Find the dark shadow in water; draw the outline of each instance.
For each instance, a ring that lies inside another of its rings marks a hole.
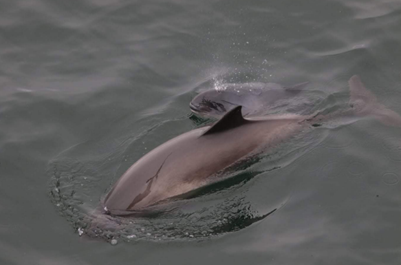
[[[199,127],[208,125],[212,123],[213,121],[213,120],[199,116],[195,114],[191,113],[189,116],[189,119],[193,122],[195,126]]]
[[[214,227],[212,227],[213,232],[220,234],[220,233],[224,233],[231,232],[243,229],[253,224],[254,223],[262,220],[268,216],[274,213],[277,209],[273,209],[272,211],[260,216],[253,216],[246,212],[240,213],[236,216],[233,218],[227,220],[227,222],[221,224]]]

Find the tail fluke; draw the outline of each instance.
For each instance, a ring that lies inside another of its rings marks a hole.
[[[357,115],[365,116],[366,115],[373,116],[382,123],[389,126],[394,126],[401,127],[401,116],[395,112],[383,105],[378,102],[376,97],[373,93],[366,89],[358,75],[353,75],[348,82],[350,90],[350,105],[354,108]]]

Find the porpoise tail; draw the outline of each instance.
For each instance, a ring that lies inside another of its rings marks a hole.
[[[354,110],[357,115],[364,116],[372,116],[382,123],[386,125],[391,126],[401,127],[401,116],[397,113],[391,110],[385,106],[379,103],[376,97],[373,93],[366,89],[359,76],[355,75],[350,78],[348,82],[350,91],[350,105]]]

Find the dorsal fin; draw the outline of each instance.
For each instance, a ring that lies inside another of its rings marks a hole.
[[[243,118],[242,113],[242,106],[238,106],[231,110],[227,113],[219,120],[204,133],[203,134],[203,135],[207,135],[220,132],[234,128],[244,124],[248,122],[248,121]]]

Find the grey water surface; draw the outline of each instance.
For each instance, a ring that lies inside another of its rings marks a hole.
[[[311,98],[295,98],[293,105],[276,106],[275,113],[287,112],[302,101],[316,100],[316,108],[329,109],[348,100],[348,79],[356,73],[383,104],[401,114],[401,2],[397,0],[247,1],[129,1],[117,0],[47,1],[43,0],[15,1],[2,0],[0,7],[0,264],[139,264],[401,264],[401,128],[386,127],[372,119],[368,119],[292,139],[288,144],[257,161],[238,169],[232,182],[206,191],[202,196],[172,203],[170,214],[129,220],[108,220],[120,224],[121,231],[111,225],[93,234],[86,233],[103,197],[111,186],[130,165],[153,148],[173,137],[210,122],[192,115],[188,104],[200,91],[219,88],[219,84],[261,82],[289,85],[310,81],[307,90]]]

